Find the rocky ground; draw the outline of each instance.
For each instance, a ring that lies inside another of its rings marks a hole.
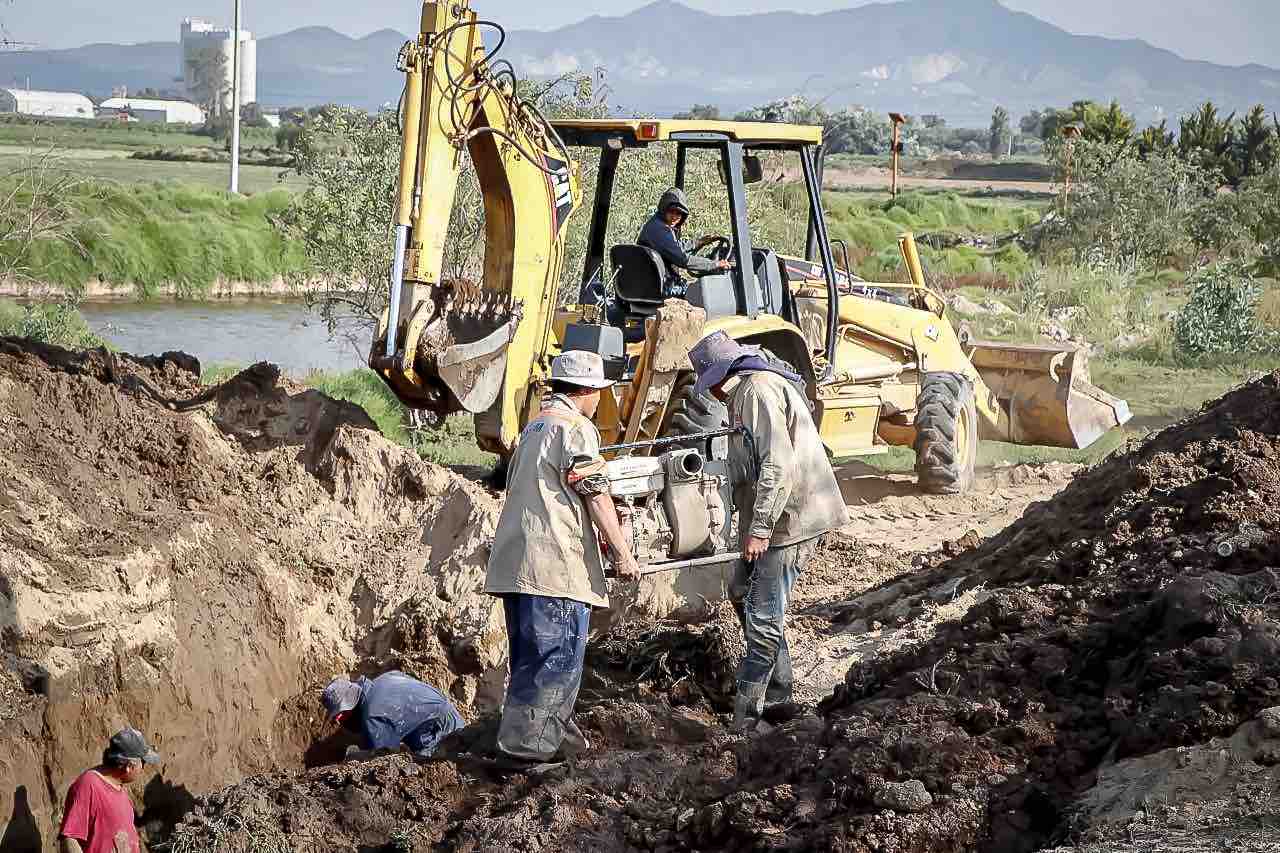
[[[201,389],[186,358],[132,359],[0,341],[0,700],[0,807],[13,810],[0,849],[51,849],[57,798],[111,729],[129,720],[157,739],[167,761],[142,794],[149,837],[174,851],[699,850],[973,851],[1023,853],[1079,843],[1085,850],[1270,850],[1280,808],[1280,374],[1265,377],[1094,469],[1018,468],[986,473],[975,493],[954,500],[915,497],[895,483],[845,475],[852,525],[825,542],[799,584],[789,628],[805,715],[746,737],[725,729],[741,636],[718,574],[623,591],[592,642],[578,716],[594,745],[570,764],[539,777],[498,775],[470,760],[416,763],[401,755],[334,765],[343,744],[316,720],[316,693],[329,673],[403,668],[448,687],[473,723],[453,747],[484,752],[505,665],[501,622],[478,588],[497,501],[479,487],[385,442],[354,409],[292,386],[261,365],[216,389]]]

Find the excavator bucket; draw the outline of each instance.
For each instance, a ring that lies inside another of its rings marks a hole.
[[[467,281],[456,280],[430,287],[430,296],[417,302],[403,331],[403,347],[393,359],[380,356],[386,335],[387,313],[383,315],[382,333],[375,339],[370,364],[384,373],[402,399],[439,419],[455,411],[486,412],[499,397],[505,380],[508,350],[522,316],[521,306],[508,295],[491,291]]]
[[[486,290],[469,282],[456,281],[436,290],[443,297],[431,300],[435,308],[434,314],[423,327],[417,343],[417,360],[434,365],[434,372],[453,395],[462,409],[472,413],[483,413],[496,401],[501,391],[505,375],[508,348],[521,318],[520,305],[514,304],[509,295]]]
[[[1090,382],[1086,351],[1072,347],[1048,345],[1017,345],[986,341],[967,341],[962,344],[993,398],[983,402],[982,438],[1027,445],[1040,445],[1080,449],[1088,447],[1111,429],[1129,422],[1131,414],[1126,402],[1103,391]]]

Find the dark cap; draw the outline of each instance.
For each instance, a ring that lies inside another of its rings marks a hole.
[[[154,764],[160,761],[160,755],[149,745],[139,730],[128,727],[116,733],[110,740],[106,753],[108,758],[140,760],[148,764]]]

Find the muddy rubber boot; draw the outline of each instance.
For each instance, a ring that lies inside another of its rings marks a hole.
[[[745,733],[754,731],[760,720],[760,716],[766,690],[766,685],[747,682],[738,682],[733,719],[730,730],[736,733]]]

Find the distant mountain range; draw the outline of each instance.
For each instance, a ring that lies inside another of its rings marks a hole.
[[[1141,41],[1074,35],[1024,13],[1010,11],[994,0],[904,0],[821,14],[775,13],[723,16],[696,11],[671,0],[661,0],[624,16],[590,18],[554,31],[510,31],[503,53],[523,75],[549,77],[575,70],[606,69],[611,101],[627,112],[670,114],[696,102],[716,104],[726,113],[801,91],[833,107],[858,103],[875,109],[940,114],[954,125],[985,125],[995,104],[1004,104],[1016,117],[1031,108],[1067,104],[1075,99],[1119,100],[1143,122],[1181,114],[1209,98],[1229,111],[1258,103],[1280,110],[1280,70],[1257,65],[1230,67],[1185,59]],[[356,40],[324,27],[308,27],[258,41],[258,92],[263,105],[278,106],[336,101],[372,108],[397,99],[401,83],[393,61],[406,36],[388,28]],[[30,79],[34,88],[81,91],[103,97],[116,85],[164,88],[178,75],[177,43],[147,43],[135,45],[96,44],[74,49],[0,54],[0,83]]]

